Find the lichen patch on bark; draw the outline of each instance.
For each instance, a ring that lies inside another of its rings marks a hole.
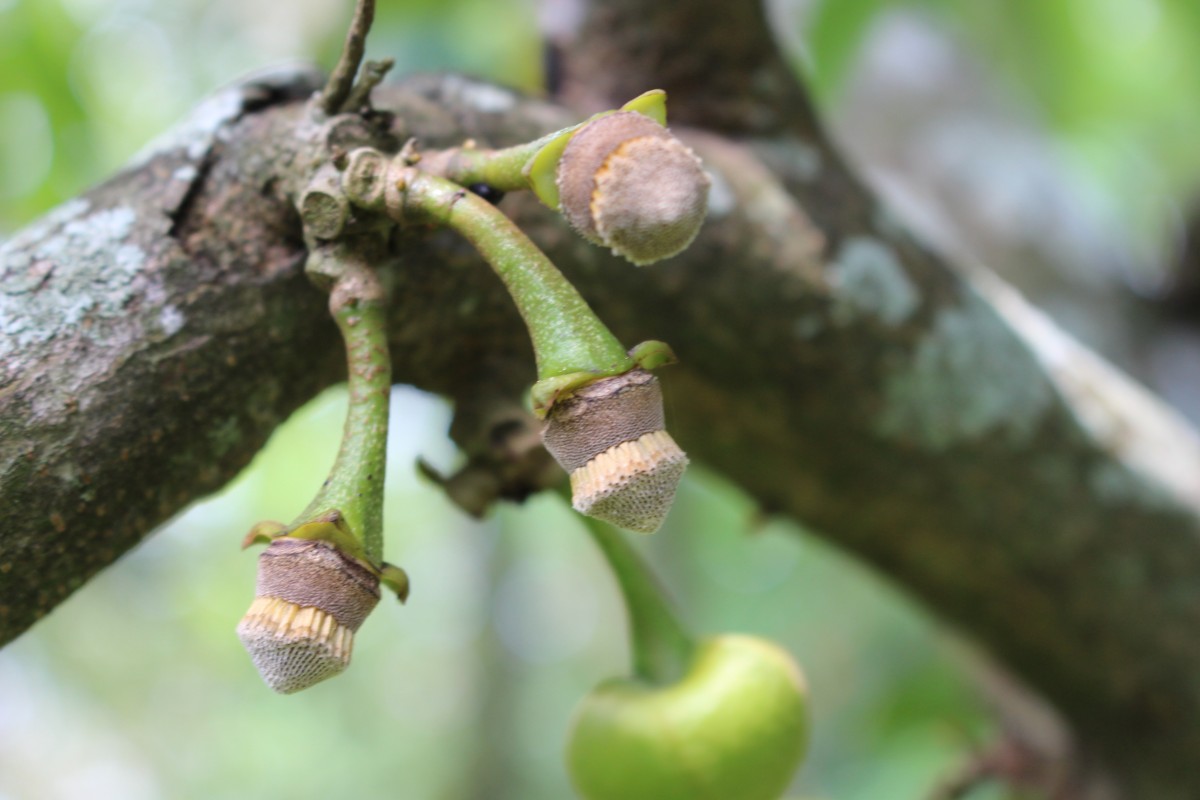
[[[941,310],[907,362],[897,366],[885,379],[883,409],[874,426],[877,433],[893,439],[913,440],[936,451],[1002,431],[1016,444],[1028,441],[1052,404],[1054,394],[1032,355],[988,306],[974,294],[969,294],[963,305]]]
[[[892,326],[903,324],[919,307],[919,293],[901,265],[893,249],[881,240],[869,237],[858,236],[850,238],[843,243],[828,271],[834,302],[832,313],[834,321],[839,324],[852,323],[867,315]]]
[[[141,248],[124,242],[136,218],[134,210],[125,205],[78,216],[78,207],[56,215],[63,222],[42,226],[40,239],[21,238],[0,249],[0,276],[5,287],[0,298],[0,358],[15,360],[31,346],[61,333],[55,326],[79,324],[86,316],[119,317],[125,314],[124,293],[112,289],[130,284],[137,278],[144,264],[145,255]],[[103,262],[104,270],[86,269],[99,260]]]

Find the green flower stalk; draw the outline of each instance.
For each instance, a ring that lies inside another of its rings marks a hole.
[[[567,763],[574,786],[585,800],[692,800],[699,797],[733,800],[775,800],[781,796],[804,755],[808,739],[807,686],[799,667],[785,650],[762,638],[739,635],[723,635],[695,641],[688,636],[667,604],[653,575],[619,533],[589,519],[585,524],[613,570],[624,597],[629,618],[634,677],[605,680],[580,702],[568,737]]]
[[[587,384],[601,377],[621,374],[635,368],[636,362],[541,250],[501,211],[456,183],[409,168],[399,181],[403,186],[399,212],[404,219],[438,224],[456,230],[474,246],[503,281],[528,328],[535,353],[539,382],[547,382],[535,400],[535,411],[546,411],[559,393]]]
[[[323,518],[337,511],[367,561],[378,563],[382,560],[383,496],[391,382],[391,369],[383,294],[373,270],[366,268],[346,275],[335,284],[330,296],[330,310],[346,345],[349,401],[343,436],[336,459],[329,476],[297,521]]]
[[[619,110],[602,112],[581,123],[532,142],[498,150],[478,149],[473,143],[424,156],[421,171],[442,176],[464,186],[483,184],[502,193],[531,188],[546,205],[561,211],[580,235],[641,267],[680,253],[694,240],[706,216],[709,181],[696,154],[673,135],[666,127],[666,94],[654,89],[629,102]]]
[[[578,125],[522,145],[499,150],[480,150],[473,145],[421,155],[410,142],[394,159],[367,147],[351,152],[344,165],[341,187],[352,204],[388,215],[399,222],[432,223],[454,229],[471,242],[506,285],[531,335],[539,378],[532,390],[534,412],[547,420],[544,439],[547,449],[570,474],[577,511],[647,534],[659,529],[669,510],[688,458],[665,430],[660,385],[648,370],[675,360],[668,346],[648,341],[628,352],[551,262],[505,215],[464,185],[482,185],[500,193],[528,187],[551,207],[560,208],[574,227],[590,240],[607,246],[637,264],[646,264],[679,252],[695,237],[706,211],[708,180],[696,156],[665,129],[665,94],[655,90],[633,100],[620,110],[601,113]],[[310,196],[311,217],[332,231],[345,216],[323,188]]]
[[[688,458],[665,430],[659,382],[642,366],[654,366],[674,358],[665,344],[646,343],[629,353],[545,255],[510,220],[490,204],[449,181],[413,171],[405,182],[404,210],[458,231],[474,245],[504,282],[526,324],[534,346],[539,380],[533,390],[535,411],[548,415],[544,438],[547,448],[571,475],[576,510],[634,530],[653,532],[661,525],[674,499],[675,492]]]
[[[330,259],[337,268],[330,296],[330,310],[346,344],[349,373],[349,406],[342,442],[332,470],[316,496],[290,526],[260,522],[247,537],[245,543],[268,542],[259,560],[256,598],[238,626],[238,634],[264,680],[278,693],[296,692],[343,671],[349,665],[355,632],[378,602],[381,582],[393,588],[403,601],[409,588],[404,571],[382,562],[382,509],[390,387],[390,367],[382,290],[372,269],[348,251],[322,251],[310,258],[310,267]]]
[[[453,229],[470,241],[506,285],[528,329],[534,349],[539,380],[532,389],[534,412],[547,420],[547,448],[571,474],[576,509],[634,530],[652,532],[661,527],[688,459],[665,430],[659,385],[648,370],[674,360],[670,348],[660,342],[646,342],[628,352],[551,262],[513,222],[491,204],[452,181],[419,171],[404,153],[389,162],[375,150],[364,149],[351,153],[343,184],[349,198],[357,205],[384,210],[396,220],[439,224]]]

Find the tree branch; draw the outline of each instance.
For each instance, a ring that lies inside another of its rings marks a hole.
[[[327,115],[332,116],[343,110],[352,94],[355,79],[365,51],[366,39],[374,20],[375,10],[375,0],[357,0],[353,17],[349,26],[345,42],[337,63],[326,84],[317,99],[318,106]],[[371,89],[367,88],[361,98],[355,98],[360,102],[366,99],[365,94]]]
[[[1200,452],[1194,434],[1169,411],[1086,353],[994,280],[967,279],[909,238],[842,168],[825,143],[785,133],[736,143],[698,130],[689,138],[715,176],[710,220],[691,250],[651,270],[635,270],[583,242],[530,197],[510,196],[502,205],[541,243],[624,341],[669,338],[683,363],[663,373],[672,430],[691,455],[734,480],[770,511],[789,514],[826,533],[910,587],[941,615],[970,632],[1054,701],[1136,797],[1191,798],[1200,788],[1191,760],[1200,749]],[[317,292],[305,283],[291,184],[306,166],[301,103],[281,103],[314,90],[312,79],[253,83],[226,96],[154,154],[0,246],[0,642],[11,639],[166,518],[236,475],[285,415],[336,378],[340,349]],[[452,235],[406,232],[397,245],[400,262],[390,272],[395,380],[454,396],[464,394],[474,374],[499,371],[516,386],[532,380],[530,347],[509,299],[472,251]],[[429,146],[457,144],[466,136],[495,147],[515,143],[569,123],[574,115],[488,85],[447,77],[415,80],[378,96],[379,106],[395,110],[394,139],[415,135]],[[348,147],[365,135],[350,127],[337,133]],[[221,532],[232,547],[241,531]]]
[[[764,134],[785,130],[814,131],[818,128],[811,106],[774,42],[761,2],[725,2],[721,0],[589,0],[578,24],[555,25],[550,39],[556,96],[567,104],[590,112],[613,108],[651,88],[664,88],[670,98],[671,121],[731,133],[744,132]]]

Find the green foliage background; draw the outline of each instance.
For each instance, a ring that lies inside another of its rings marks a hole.
[[[296,697],[276,697],[261,684],[232,631],[253,593],[254,555],[238,551],[239,539],[255,520],[292,518],[323,477],[336,448],[346,398],[335,388],[296,415],[232,487],[183,514],[0,655],[0,800],[35,798],[469,798],[547,800],[570,796],[560,757],[573,703],[596,681],[627,668],[622,617],[613,586],[577,522],[552,497],[500,509],[483,524],[465,519],[410,469],[419,454],[448,469],[456,458],[444,435],[450,412],[440,400],[398,389],[387,496],[388,558],[410,570],[415,590],[407,608],[383,605],[361,631],[350,673]],[[878,578],[793,525],[763,518],[737,490],[694,468],[666,528],[644,545],[698,631],[753,631],[781,640],[804,664],[813,688],[816,740],[794,790],[803,797],[872,800],[923,797],[994,731],[968,676],[971,653]],[[914,14],[977,51],[990,74],[1044,121],[1046,138],[1106,200],[1127,211],[1142,236],[1156,237],[1198,183],[1200,106],[1193,102],[1200,80],[1200,7],[1189,0],[908,0],[820,0],[782,5],[775,16],[802,34],[797,64],[810,74],[822,103],[834,111],[873,25],[887,14]],[[0,236],[108,174],[209,90],[253,68],[299,56],[333,63],[350,2],[242,0],[0,0]],[[370,53],[397,57],[400,71],[456,68],[535,89],[541,68],[531,3],[487,0],[384,0]],[[971,797],[1006,797],[994,786]]]

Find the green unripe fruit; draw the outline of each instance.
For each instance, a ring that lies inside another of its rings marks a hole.
[[[807,684],[797,664],[786,651],[764,639],[728,634],[700,642],[685,674],[678,682],[660,686],[636,679],[614,679],[601,684],[584,698],[576,713],[568,744],[568,766],[576,790],[587,800],[777,800],[783,795],[808,746]]]

